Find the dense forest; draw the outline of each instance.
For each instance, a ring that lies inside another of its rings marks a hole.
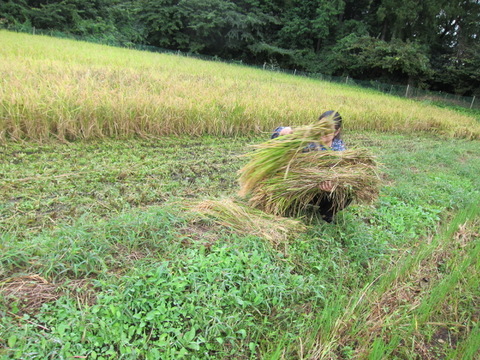
[[[0,27],[20,31],[49,30],[56,34],[80,36],[87,40],[122,46],[146,45],[237,60],[250,64],[268,64],[275,67],[340,76],[348,76],[362,80],[376,80],[398,84],[408,84],[433,90],[439,90],[464,95],[480,95],[480,0],[233,0],[3,0],[0,4]]]

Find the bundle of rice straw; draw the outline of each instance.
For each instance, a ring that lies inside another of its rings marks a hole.
[[[293,134],[279,137],[256,146],[256,150],[249,154],[251,159],[240,171],[240,196],[250,195],[249,204],[272,214],[283,216],[299,216],[314,203],[318,203],[325,197],[332,200],[334,208],[341,209],[347,200],[355,200],[359,202],[369,203],[377,198],[379,181],[376,171],[377,165],[375,159],[365,149],[354,149],[343,151],[311,151],[305,152],[305,148],[311,143],[317,142],[322,136],[333,132],[333,122],[329,120],[323,120],[305,127],[295,129]],[[319,184],[325,181],[331,181],[334,186],[332,192],[321,191]]]
[[[215,223],[232,229],[237,233],[245,235],[252,234],[266,238],[273,245],[278,246],[284,243],[291,237],[306,230],[306,226],[302,222],[295,220],[271,215],[242,203],[231,199],[228,198],[220,200],[204,200],[195,204],[193,210],[212,219]]]

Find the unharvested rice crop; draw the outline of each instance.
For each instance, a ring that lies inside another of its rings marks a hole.
[[[368,203],[374,200],[378,195],[379,181],[377,174],[377,163],[375,159],[366,149],[353,149],[342,151],[306,151],[306,147],[311,143],[317,142],[322,136],[333,132],[333,122],[329,120],[323,120],[314,124],[296,129],[293,134],[279,137],[256,146],[256,150],[249,154],[251,160],[240,171],[240,195],[249,196],[249,204],[268,213],[281,216],[300,216],[306,210],[324,198],[330,199],[333,203],[333,208],[342,209],[346,203],[352,200],[359,202]],[[333,185],[332,191],[328,192],[320,189],[320,183],[330,181]]]

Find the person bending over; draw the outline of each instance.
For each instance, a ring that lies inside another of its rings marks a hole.
[[[314,151],[325,151],[329,150],[334,151],[343,151],[347,149],[341,137],[342,125],[342,117],[337,111],[330,110],[321,114],[318,120],[321,120],[325,118],[331,118],[334,123],[334,132],[322,136],[319,142],[309,143],[303,152]],[[332,222],[336,213],[350,204],[351,199],[347,199],[343,204],[335,206],[332,200],[329,196],[323,196],[317,195],[310,204],[314,207],[317,208],[322,218],[327,222]],[[271,136],[271,140],[280,136],[293,133],[294,130],[289,126],[284,127],[280,126],[275,129]],[[332,181],[324,181],[319,184],[319,189],[326,192],[330,193],[334,190],[334,185]]]

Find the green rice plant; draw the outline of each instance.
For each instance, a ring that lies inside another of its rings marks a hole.
[[[334,124],[332,120],[327,119],[322,120],[307,126],[296,128],[294,133],[276,138],[255,146],[255,151],[246,155],[251,159],[239,172],[240,176],[239,181],[241,187],[239,193],[242,196],[247,195],[263,181],[268,178],[278,173],[280,169],[285,168],[285,172],[288,172],[290,162],[298,154],[303,152],[306,146],[310,143],[318,141],[321,137],[330,133],[334,132]]]
[[[306,227],[301,221],[293,219],[289,219],[271,215],[230,198],[218,200],[204,200],[199,202],[194,205],[193,210],[203,215],[206,215],[220,225],[228,227],[240,234],[247,235],[256,235],[265,238],[275,246],[285,243],[291,236],[305,231]]]
[[[315,142],[323,136],[334,131],[333,120],[326,119],[295,130],[293,134],[280,137],[266,142],[257,146],[257,150],[249,154],[251,160],[240,171],[240,195],[244,196],[251,194],[249,204],[272,214],[279,215],[298,216],[312,204],[318,203],[324,198],[332,199],[334,208],[341,209],[346,202],[352,200],[368,203],[377,198],[379,190],[379,178],[376,172],[377,164],[373,156],[367,151],[363,149],[340,151],[305,151],[307,145]],[[331,193],[320,189],[320,184],[325,181],[332,181],[333,187]]]
[[[332,200],[334,208],[341,209],[350,199],[365,203],[369,203],[377,198],[379,190],[379,178],[376,173],[376,164],[374,159],[366,155],[363,150],[349,150],[344,152],[324,151],[318,151],[301,154],[288,165],[288,169],[282,169],[274,176],[264,181],[254,190],[249,202],[252,206],[262,208],[267,212],[279,215],[298,215],[305,211],[312,204],[319,203],[324,197]],[[319,184],[324,181],[330,181],[335,185],[330,193],[319,189]]]

